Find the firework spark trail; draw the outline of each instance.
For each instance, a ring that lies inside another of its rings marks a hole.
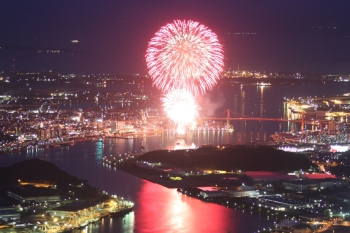
[[[169,92],[162,98],[164,110],[166,115],[169,119],[173,120],[177,126],[184,126],[192,122],[198,115],[198,110],[199,108],[195,99],[192,93],[185,89],[174,89]]]
[[[163,106],[166,116],[176,124],[177,129],[177,133],[184,134],[187,125],[194,121],[198,114],[199,108],[195,97],[213,88],[217,83],[223,70],[223,53],[222,46],[219,42],[216,34],[206,27],[197,22],[176,20],[172,23],[168,24],[160,29],[150,41],[146,53],[146,61],[150,76],[154,85],[165,93],[164,97],[162,98]]]
[[[150,41],[146,54],[146,60],[150,75],[155,86],[165,92],[169,92],[173,89],[186,89],[190,91],[195,95],[202,94],[211,89],[215,86],[223,69],[223,51],[221,46],[215,33],[203,25],[199,24],[198,22],[178,20],[161,28]]]

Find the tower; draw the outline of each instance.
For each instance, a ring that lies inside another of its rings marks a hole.
[[[227,128],[229,128],[230,124],[230,111],[231,110],[227,109]]]

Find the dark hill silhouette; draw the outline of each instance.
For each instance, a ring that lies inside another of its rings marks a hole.
[[[202,147],[195,150],[179,150],[175,151],[161,150],[148,152],[138,158],[150,162],[158,162],[169,163],[176,166],[183,167],[194,167],[206,169],[239,170],[254,170],[277,171],[282,170],[286,171],[301,170],[299,169],[307,170],[313,165],[309,159],[305,155],[277,150],[271,147],[261,146],[255,147],[238,145],[240,146],[213,147]]]
[[[0,167],[0,185],[10,185],[17,184],[19,179],[23,181],[32,182],[43,182],[66,186],[68,181],[73,185],[77,185],[82,183],[86,183],[86,181],[77,178],[77,177],[69,175],[69,174],[63,171],[54,164],[50,162],[35,158],[16,163],[10,166],[4,167]]]
[[[10,166],[4,167],[0,167],[0,193],[4,193],[5,190],[9,187],[13,187],[18,185],[18,179],[25,182],[42,183],[56,185],[57,190],[62,193],[66,195],[70,191],[74,193],[74,197],[81,198],[85,200],[100,200],[108,198],[106,195],[99,195],[102,193],[98,189],[90,186],[87,182],[87,180],[83,180],[71,175],[70,175],[62,170],[53,163],[35,158],[16,163]]]

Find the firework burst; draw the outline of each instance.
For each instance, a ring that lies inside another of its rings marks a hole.
[[[165,92],[169,92],[173,89],[187,89],[195,95],[202,94],[211,89],[215,86],[223,69],[223,53],[222,46],[219,42],[216,34],[205,26],[193,21],[182,21],[178,20],[161,28],[150,41],[146,54],[146,60],[150,75],[155,86]]]
[[[162,99],[164,109],[166,116],[170,119],[175,122],[178,127],[184,127],[188,124],[194,121],[198,114],[198,106],[196,101],[192,93],[185,89],[173,89],[165,95]]]

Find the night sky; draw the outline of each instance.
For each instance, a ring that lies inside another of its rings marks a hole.
[[[2,0],[0,4],[0,71],[9,71],[15,69],[19,71],[46,71],[87,74],[93,73],[132,74],[138,73],[146,75],[145,52],[149,41],[160,27],[176,19],[190,19],[206,25],[216,33],[224,47],[225,59],[225,69],[237,70],[238,66],[243,70],[274,72],[292,72],[330,74],[350,74],[350,0],[328,0],[295,0],[291,1],[273,0],[199,0],[127,0],[123,1],[113,0],[29,0]],[[46,52],[59,49],[61,53]],[[80,43],[71,43],[76,39]]]

